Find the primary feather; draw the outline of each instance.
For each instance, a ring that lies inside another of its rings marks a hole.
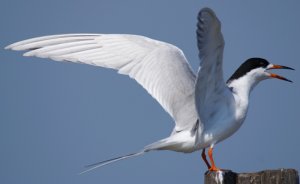
[[[222,66],[223,58],[224,40],[221,31],[221,24],[215,14],[212,10],[208,8],[204,8],[199,12],[198,16],[197,33],[197,37],[199,52],[199,56],[201,60],[201,68],[199,69],[195,87],[196,99],[195,103],[196,103],[198,113],[202,123],[207,126],[210,126],[208,121],[212,115],[220,109],[220,105],[224,104],[224,99],[227,98],[221,95],[224,94],[224,90],[227,90],[227,86],[223,78],[223,70]]]
[[[118,73],[128,75],[134,79],[148,91],[174,119],[176,124],[175,129],[177,131],[188,129],[193,126],[197,119],[197,113],[194,104],[194,95],[195,75],[188,64],[182,51],[176,47],[170,44],[145,37],[136,35],[112,34],[65,34],[59,35],[46,36],[30,39],[12,44],[6,47],[6,49],[19,50],[26,50],[23,56],[34,56],[44,58],[49,58],[56,61],[67,61],[77,63],[81,63],[115,69]]]

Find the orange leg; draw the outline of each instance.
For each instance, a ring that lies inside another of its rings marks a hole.
[[[220,171],[220,169],[216,167],[213,159],[213,147],[212,145],[209,149],[208,154],[210,161],[210,163],[213,165],[208,169],[211,171]]]
[[[209,170],[211,167],[209,163],[206,158],[205,149],[203,149],[202,152],[201,157],[202,155],[202,158],[207,166]]]

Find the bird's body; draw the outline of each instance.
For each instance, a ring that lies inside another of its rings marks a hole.
[[[223,58],[224,40],[221,31],[221,25],[214,12],[207,7],[198,12],[197,37],[201,66],[197,75],[192,71],[182,51],[175,46],[167,43],[136,35],[110,34],[69,34],[40,37],[22,41],[9,45],[6,49],[19,50],[28,50],[24,55],[52,59],[58,61],[65,61],[88,64],[98,66],[115,69],[118,73],[127,75],[135,80],[147,90],[152,97],[156,99],[175,121],[175,126],[170,136],[147,146],[139,152],[120,157],[91,165],[87,171],[109,164],[116,161],[140,155],[153,150],[170,150],[187,153],[210,147],[209,154],[212,167],[207,161],[203,150],[202,156],[210,170],[218,170],[212,159],[212,149],[214,145],[230,136],[239,129],[246,117],[249,101],[250,92],[259,81],[269,78],[277,78],[290,81],[278,75],[266,72],[266,70],[279,68],[292,69],[287,67],[271,64],[262,58],[252,58],[247,60],[230,78],[226,83],[223,77]]]

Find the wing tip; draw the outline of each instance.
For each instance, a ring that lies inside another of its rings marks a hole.
[[[213,10],[212,9],[208,7],[206,7],[202,8],[199,12],[199,15],[203,13],[205,13],[214,14],[215,16],[215,14]]]
[[[40,41],[48,39],[52,39],[65,37],[78,36],[102,36],[102,34],[90,33],[70,33],[66,34],[58,34],[42,36],[37,37],[33,38],[26,39],[18,42],[13,43],[9,45],[4,48],[6,50],[16,50],[14,51],[27,50],[25,49],[24,49],[20,46],[30,43]],[[19,48],[20,47],[22,48]]]
[[[13,50],[13,44],[12,44],[5,46],[4,49],[7,50]]]
[[[201,9],[198,14],[198,17],[197,17],[199,21],[203,21],[201,20],[204,19],[204,16],[207,15],[216,19],[217,19],[217,17],[215,13],[212,9],[208,7],[205,7]]]
[[[5,47],[4,49],[6,50],[21,51],[25,49],[22,49],[22,46],[21,48],[19,44],[18,46],[19,42],[17,42],[12,44],[11,44]]]

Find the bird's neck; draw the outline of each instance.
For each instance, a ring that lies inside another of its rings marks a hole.
[[[241,78],[233,80],[228,83],[227,84],[230,89],[231,89],[235,102],[235,116],[239,122],[243,122],[246,116],[248,109],[249,101],[249,97],[251,92],[256,85],[257,85],[258,81],[248,77],[241,77]]]
[[[247,75],[244,76],[239,78],[228,82],[227,84],[230,89],[231,89],[233,93],[237,95],[241,98],[248,101],[250,94],[254,87],[258,84],[259,80],[257,80],[253,77],[250,77]]]

